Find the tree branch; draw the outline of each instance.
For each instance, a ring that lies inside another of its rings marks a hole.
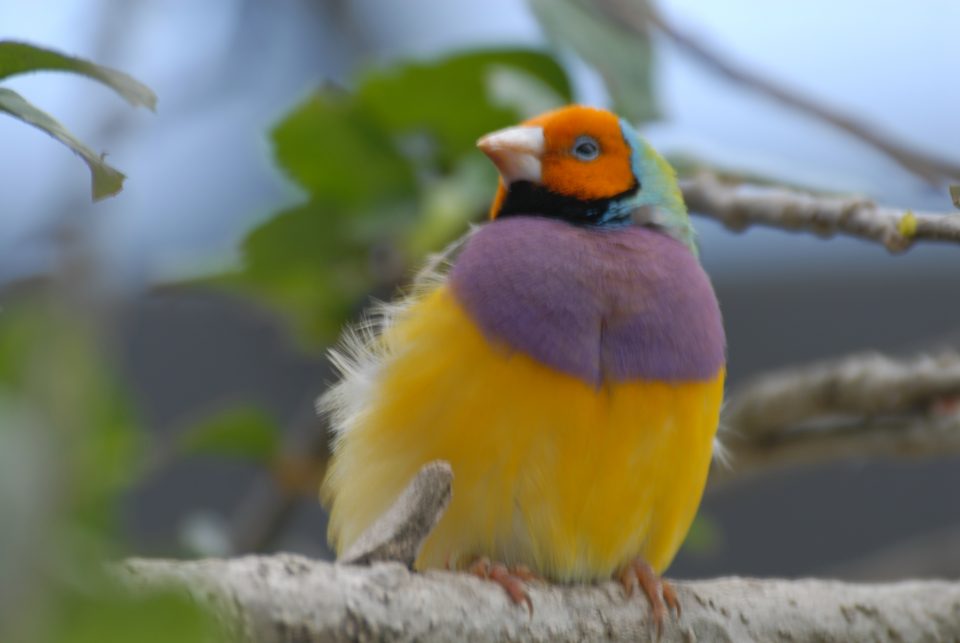
[[[256,642],[273,641],[433,640],[516,641],[653,640],[655,633],[645,600],[624,598],[617,583],[569,586],[534,584],[527,588],[534,607],[533,615],[513,604],[499,586],[466,574],[443,572],[416,574],[409,570],[422,543],[445,510],[451,495],[452,471],[447,463],[433,462],[422,468],[390,509],[367,530],[343,557],[345,561],[374,563],[370,566],[327,563],[290,555],[195,561],[129,560],[117,569],[118,576],[136,590],[177,586],[211,608],[224,622],[231,640]],[[683,608],[683,619],[668,621],[663,641],[724,640],[950,640],[960,637],[960,584],[941,581],[916,581],[874,586],[815,580],[790,581],[730,578],[674,584]],[[740,428],[740,435],[761,445],[785,426],[825,414],[866,412],[907,413],[929,408],[932,400],[960,391],[960,359],[954,354],[902,363],[872,355],[766,378],[735,399],[726,417]],[[960,448],[960,430],[950,433],[955,447]],[[736,454],[749,453],[741,439]]]
[[[391,509],[366,532],[348,558],[356,560],[390,559],[394,555],[403,562],[376,562],[371,566],[336,564],[287,555],[197,561],[129,560],[115,569],[118,577],[135,591],[177,587],[214,611],[224,623],[231,641],[267,642],[292,641],[419,640],[524,641],[654,640],[655,632],[645,599],[624,597],[619,584],[577,585],[532,584],[527,588],[534,607],[532,614],[512,603],[499,586],[467,574],[437,571],[421,574],[411,572],[407,566],[450,498],[451,470],[445,462],[425,465]],[[856,640],[953,640],[960,637],[960,584],[941,581],[915,581],[881,585],[861,585],[815,580],[788,581],[728,578],[674,584],[684,612],[681,619],[668,619],[661,641],[731,640],[742,641],[791,640],[843,641]]]
[[[710,70],[728,80],[838,128],[886,155],[908,171],[932,184],[940,183],[944,177],[960,180],[960,164],[919,152],[895,141],[849,115],[821,104],[763,76],[740,67],[703,43],[701,39],[685,31],[664,17],[648,0],[594,0],[595,5],[629,30],[645,38],[650,24],[681,50]]]
[[[711,173],[701,173],[693,178],[680,181],[684,197],[690,211],[719,221],[729,229],[740,231],[752,225],[761,225],[790,230],[803,230],[825,237],[842,234],[882,243],[891,253],[904,251],[917,241],[934,241],[960,243],[960,214],[935,214],[882,208],[865,198],[819,196],[785,188],[724,183]]]
[[[827,576],[849,580],[875,582],[906,578],[951,579],[960,580],[960,549],[957,545],[960,541],[960,523],[954,525],[918,535],[877,550],[869,551],[855,558],[831,565],[824,571]]]
[[[960,354],[945,352],[938,355],[896,359],[872,353],[854,355],[837,360],[765,374],[732,395],[726,405],[721,422],[724,446],[730,453],[730,467],[716,467],[716,478],[725,479],[758,470],[843,457],[922,455],[931,456],[960,453]]]
[[[529,591],[534,607],[533,615],[511,603],[500,587],[466,574],[445,572],[413,573],[398,563],[380,563],[367,567],[333,564],[291,555],[198,561],[129,560],[120,569],[121,577],[137,589],[179,586],[213,609],[231,628],[231,640],[256,642],[291,641],[419,640],[424,641],[517,641],[654,640],[647,605],[640,597],[624,598],[619,585],[612,583],[590,586],[533,585]],[[740,641],[798,640],[837,641],[868,640],[956,640],[960,635],[960,584],[936,581],[867,585],[815,580],[786,581],[728,578],[675,584],[684,611],[680,621],[668,620],[661,641],[731,640]]]

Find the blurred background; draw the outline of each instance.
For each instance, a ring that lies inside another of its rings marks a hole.
[[[284,550],[329,557],[316,489],[326,458],[324,427],[313,413],[313,400],[333,378],[323,352],[373,297],[389,298],[424,257],[484,218],[496,175],[472,145],[478,135],[571,100],[618,109],[684,172],[705,169],[830,193],[861,193],[887,205],[945,213],[953,209],[945,185],[960,164],[960,129],[957,125],[960,6],[950,0],[780,4],[746,0],[717,3],[663,0],[647,8],[638,0],[409,0],[401,4],[384,0],[61,0],[54,12],[44,3],[12,0],[0,4],[0,39],[30,42],[122,70],[150,86],[159,97],[157,112],[133,109],[100,84],[69,74],[25,74],[0,81],[52,115],[129,177],[119,196],[92,203],[87,169],[56,140],[0,114],[0,621],[53,637],[57,626],[30,622],[21,606],[61,605],[64,622],[77,618],[77,569],[49,556],[91,561],[122,555],[201,556]],[[717,288],[729,336],[730,389],[765,370],[868,349],[902,355],[958,342],[960,251],[924,244],[895,257],[876,244],[758,229],[739,235],[698,216],[703,261]],[[938,461],[847,461],[768,474],[711,489],[671,575],[829,575],[855,579],[960,575],[960,460],[946,456]],[[770,95],[771,85],[862,124],[867,136]],[[932,162],[937,172],[880,149],[877,138]],[[740,82],[731,67],[764,82]]]

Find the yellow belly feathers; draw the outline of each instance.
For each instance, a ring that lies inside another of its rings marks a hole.
[[[641,556],[659,573],[670,564],[694,518],[706,480],[722,396],[724,369],[711,380],[670,383],[640,380],[594,387],[572,376],[554,371],[521,353],[490,343],[475,326],[444,285],[418,299],[380,338],[385,356],[371,381],[373,404],[339,437],[323,494],[331,509],[329,535],[338,552],[348,547],[392,502],[423,464],[440,458],[449,462],[454,470],[453,497],[448,510],[424,546],[416,566],[422,568],[464,565],[480,554],[509,564],[522,562],[550,580],[581,581],[607,578],[632,557]]]

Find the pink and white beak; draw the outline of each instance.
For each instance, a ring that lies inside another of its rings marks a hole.
[[[514,126],[488,134],[479,139],[477,143],[478,148],[490,158],[497,168],[505,185],[520,181],[540,183],[542,178],[541,157],[545,148],[544,134],[542,127],[526,126]]]

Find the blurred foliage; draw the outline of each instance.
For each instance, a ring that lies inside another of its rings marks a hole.
[[[5,643],[167,641],[205,641],[225,640],[214,620],[183,595],[148,593],[133,595],[109,570],[105,563],[125,553],[119,518],[120,499],[144,469],[145,434],[139,429],[126,392],[119,384],[100,333],[104,330],[95,289],[86,266],[77,263],[26,298],[0,307],[0,512],[4,525],[0,532],[0,640]],[[0,80],[18,74],[44,70],[65,71],[85,75],[108,86],[132,104],[155,108],[156,98],[149,89],[124,73],[24,43],[0,41]],[[63,125],[7,87],[0,87],[0,110],[42,130],[68,146],[85,161],[91,172],[94,201],[121,191],[124,175],[104,162],[103,158],[74,137]],[[68,263],[81,258],[79,236],[63,229],[62,260]],[[245,435],[230,436],[250,452],[250,428]],[[216,441],[207,433],[207,448]]]
[[[33,300],[3,306],[0,318],[0,512],[5,526],[0,530],[0,639],[3,643],[81,641],[115,642],[160,640],[211,641],[218,637],[216,624],[183,596],[148,594],[133,596],[109,572],[104,563],[125,553],[119,519],[119,500],[140,473],[145,441],[99,336],[100,324],[88,300],[80,304],[82,284],[73,283],[49,289]]]
[[[150,89],[123,72],[97,65],[91,62],[25,43],[9,41],[0,41],[0,80],[19,74],[41,71],[63,71],[83,75],[100,82],[109,87],[134,106],[145,106],[154,111],[156,104],[156,97]],[[71,149],[87,164],[91,173],[92,197],[96,200],[115,195],[122,190],[125,175],[106,163],[102,155],[96,153],[71,134],[67,128],[54,118],[32,104],[14,90],[0,86],[0,111],[10,115],[45,132]]]
[[[94,341],[95,333],[84,318],[55,301],[38,301],[5,309],[0,321],[0,392],[30,406],[34,423],[55,434],[50,447],[56,449],[59,477],[68,482],[69,497],[60,499],[68,503],[70,528],[88,534],[113,534],[116,530],[115,497],[134,477],[140,457],[139,435],[132,428],[133,418],[124,393],[117,385]],[[112,548],[112,536],[85,542],[96,547],[87,553],[101,553]]]
[[[208,454],[246,459],[266,465],[274,461],[280,450],[280,430],[276,423],[258,408],[246,406],[238,406],[222,410],[195,424],[182,434],[178,442],[178,453],[186,455],[199,455]]]
[[[438,61],[409,63],[363,73],[352,92],[330,87],[320,88],[295,108],[272,132],[277,163],[306,193],[306,202],[280,212],[248,234],[242,245],[243,270],[220,279],[220,283],[255,296],[285,313],[308,343],[325,345],[332,341],[367,293],[399,283],[428,250],[437,250],[464,231],[468,221],[484,216],[496,181],[495,171],[474,148],[478,136],[572,100],[570,85],[562,68],[547,54],[523,49],[458,54]]]
[[[527,0],[550,40],[560,48],[570,48],[601,75],[616,112],[634,123],[641,123],[654,120],[660,117],[653,85],[654,51],[650,38],[628,31],[612,17],[600,10],[596,4],[587,0]],[[644,12],[646,3],[641,0],[633,0],[637,11]]]
[[[696,516],[684,541],[682,547],[683,552],[697,556],[704,557],[717,554],[723,545],[723,532],[721,526],[711,517],[700,511]]]
[[[951,185],[949,189],[952,201],[955,207],[960,208],[960,185]]]
[[[127,589],[115,584],[107,584],[97,593],[74,593],[62,606],[62,617],[53,628],[51,640],[75,643],[194,643],[212,643],[216,641],[228,641],[227,636],[213,616],[199,609],[195,603],[181,592],[159,592],[144,596],[132,595]]]

